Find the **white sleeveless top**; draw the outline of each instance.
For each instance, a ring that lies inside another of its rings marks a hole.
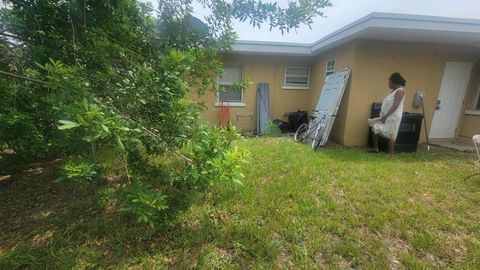
[[[405,96],[404,96],[396,110],[391,114],[389,115],[385,121],[385,123],[381,123],[378,118],[373,119],[369,120],[369,125],[373,127],[373,131],[374,133],[390,139],[396,139],[398,132],[403,113],[404,100]],[[381,114],[385,113],[394,105],[395,95],[397,91],[404,88],[398,88],[390,93],[383,101],[381,109]]]

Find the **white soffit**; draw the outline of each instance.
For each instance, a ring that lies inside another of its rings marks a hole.
[[[298,55],[309,56],[311,53],[311,44],[284,43],[280,42],[270,42],[248,41],[237,41],[233,46],[233,52],[237,53],[258,54],[271,54],[294,55]]]
[[[335,47],[356,39],[363,39],[389,41],[409,42],[443,44],[480,48],[480,20],[413,15],[384,13],[373,13],[326,36],[313,44],[307,44],[272,42],[246,41],[238,41],[233,47],[233,53],[248,54],[266,54],[289,55],[315,55]]]

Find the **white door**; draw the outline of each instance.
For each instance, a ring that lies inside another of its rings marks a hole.
[[[473,63],[469,62],[447,62],[445,67],[440,90],[431,126],[429,137],[432,138],[453,138],[456,130],[466,92],[470,78]]]

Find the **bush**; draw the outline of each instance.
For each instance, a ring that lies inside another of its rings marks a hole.
[[[234,127],[220,128],[209,125],[202,125],[194,132],[193,139],[184,146],[183,151],[193,157],[192,162],[186,163],[185,167],[178,179],[184,185],[190,188],[199,189],[203,189],[211,186],[217,183],[226,183],[241,184],[241,180],[244,176],[240,171],[240,164],[246,162],[247,153],[239,148],[230,146],[233,141],[242,137]]]
[[[64,165],[62,171],[62,175],[57,180],[57,182],[71,182],[80,184],[85,185],[91,183],[97,174],[96,168],[95,164],[88,161],[82,160],[68,160]]]
[[[269,21],[269,25],[284,31],[298,27],[301,23],[310,24],[314,15],[321,15],[320,8],[330,4],[326,0],[306,0],[284,9],[269,3],[258,3],[259,13],[249,7],[251,3],[214,1],[208,4],[212,14],[208,18],[206,28],[200,31],[192,22],[192,1],[160,1],[155,13],[149,4],[134,0],[107,0],[102,1],[85,1],[78,7],[78,1],[29,1],[28,6],[19,1],[10,1],[0,12],[3,33],[8,33],[8,38],[0,38],[0,64],[4,75],[8,75],[9,79],[0,79],[0,159],[2,163],[13,153],[24,163],[46,158],[79,155],[98,160],[97,150],[110,146],[119,158],[117,171],[122,169],[125,182],[118,185],[117,189],[126,187],[126,210],[139,215],[139,221],[152,225],[153,220],[167,207],[164,196],[158,191],[146,185],[154,179],[166,179],[170,176],[183,186],[194,188],[207,188],[217,183],[241,184],[240,164],[245,161],[246,153],[231,146],[231,142],[240,137],[234,128],[221,129],[201,124],[199,119],[204,103],[189,100],[187,94],[195,89],[197,94],[202,95],[207,91],[216,92],[216,78],[223,73],[219,56],[229,50],[235,39],[232,23],[233,18],[243,20],[252,16],[251,24],[260,27],[260,22]],[[87,161],[68,161],[64,166],[60,180],[84,184],[90,183],[97,175],[95,165]],[[233,88],[245,89],[249,84],[247,80],[233,84]],[[132,179],[145,184],[131,186]],[[137,151],[137,145],[141,145],[145,150]],[[157,183],[164,186],[169,183]]]
[[[128,186],[124,191],[124,204],[125,202],[124,212],[135,215],[137,218],[137,222],[146,224],[153,228],[156,222],[160,219],[168,208],[166,200],[166,196],[159,191],[148,185],[143,185],[138,183]]]
[[[105,209],[109,207],[112,203],[116,197],[117,191],[117,189],[110,187],[105,187],[100,189],[96,192],[97,198],[97,204],[99,208]]]

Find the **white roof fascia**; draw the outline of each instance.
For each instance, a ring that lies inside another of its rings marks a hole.
[[[232,48],[234,53],[257,54],[293,55],[302,56],[307,56],[317,54],[334,46],[342,44],[352,40],[361,34],[361,32],[370,28],[381,28],[401,30],[401,29],[410,30],[418,30],[461,33],[470,34],[480,34],[480,20],[474,19],[451,18],[430,16],[386,13],[372,13],[338,30],[311,44],[272,42],[250,41],[237,41]]]
[[[245,41],[237,41],[232,47],[233,52],[237,53],[256,54],[263,54],[288,55],[300,55],[309,56],[311,51],[311,45],[309,44],[290,43],[276,42]]]
[[[317,53],[326,47],[345,39],[348,41],[355,38],[355,34],[363,31],[369,28],[381,28],[398,29],[419,30],[467,33],[478,33],[480,36],[480,20],[442,17],[426,16],[402,14],[380,13],[373,13],[330,34],[316,42],[312,46],[312,52],[313,54]]]

